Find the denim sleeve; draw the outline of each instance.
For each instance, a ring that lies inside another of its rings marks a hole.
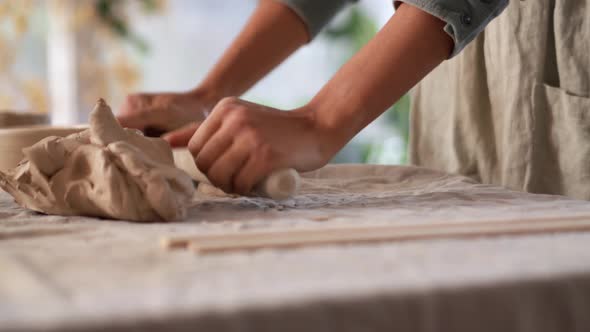
[[[456,55],[471,41],[479,34],[490,21],[501,13],[505,9],[508,4],[508,0],[395,0],[396,6],[403,2],[414,6],[440,19],[446,23],[444,29],[446,33],[450,35],[454,42],[454,48],[451,57]]]
[[[305,23],[312,40],[330,20],[342,9],[348,4],[355,2],[358,0],[278,0],[292,9]]]

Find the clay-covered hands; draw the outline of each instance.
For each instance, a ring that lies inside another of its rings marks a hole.
[[[181,93],[141,93],[129,95],[122,106],[116,120],[124,127],[133,128],[145,131],[151,129],[157,131],[174,133],[170,142],[173,146],[182,145],[186,145],[191,136],[185,137],[179,141],[178,133],[185,132],[185,130],[175,131],[183,127],[203,121],[208,112],[211,110],[218,100],[198,91],[192,91]]]
[[[222,99],[215,107],[209,116],[198,128],[188,144],[190,150],[200,171],[204,173],[213,184],[226,192],[233,192],[241,194],[248,194],[258,182],[274,170],[286,168],[293,168],[299,171],[307,171],[319,168],[327,163],[330,158],[322,150],[320,135],[314,124],[313,113],[304,108],[291,111],[283,111],[244,101],[233,97]]]

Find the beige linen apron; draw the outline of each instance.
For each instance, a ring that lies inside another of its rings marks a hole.
[[[458,56],[442,64],[414,89],[411,115],[410,160],[414,164],[470,176],[484,183],[498,184],[509,188],[537,193],[561,194],[582,199],[590,199],[590,0],[527,0],[523,1],[511,1],[506,10],[497,18]]]

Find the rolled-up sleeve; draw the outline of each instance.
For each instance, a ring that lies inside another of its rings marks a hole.
[[[292,9],[303,21],[306,25],[311,39],[313,39],[332,18],[342,9],[348,4],[356,2],[358,0],[277,0],[283,3]]]
[[[450,35],[454,42],[454,48],[451,57],[456,55],[485,28],[488,23],[502,12],[508,4],[508,0],[395,0],[396,6],[403,2],[414,6],[440,19],[446,23],[444,29],[446,33]]]

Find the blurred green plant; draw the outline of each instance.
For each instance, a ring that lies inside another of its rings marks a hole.
[[[391,124],[393,124],[400,134],[404,142],[401,163],[404,164],[409,162],[408,157],[408,145],[409,141],[410,121],[410,107],[411,99],[409,94],[406,94],[385,113]]]
[[[126,40],[140,52],[145,53],[150,49],[145,39],[136,33],[130,28],[124,15],[124,11],[121,7],[125,5],[125,1],[117,0],[96,0],[94,6],[99,19],[116,35]],[[146,13],[156,13],[162,8],[162,0],[135,0]]]
[[[360,9],[357,6],[351,9],[350,14],[346,17],[346,21],[343,24],[330,26],[323,32],[325,36],[330,39],[343,39],[349,41],[351,48],[351,56],[362,48],[377,32],[378,28],[374,21]]]

